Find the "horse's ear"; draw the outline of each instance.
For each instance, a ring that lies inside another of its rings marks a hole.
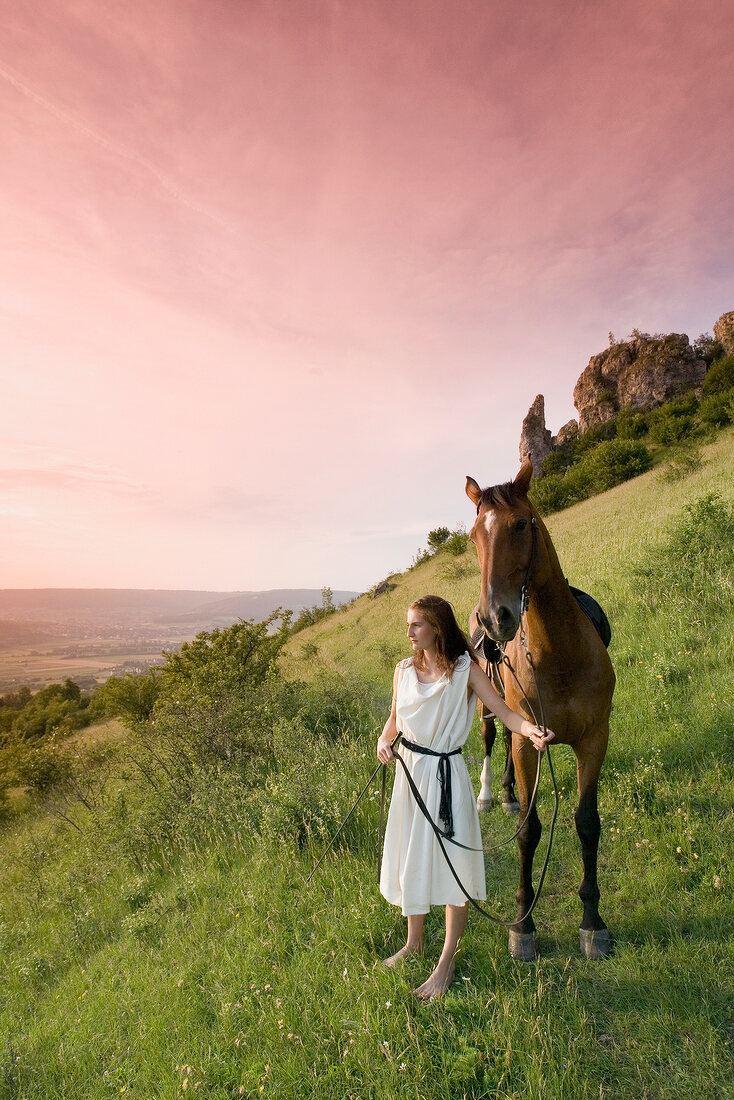
[[[478,509],[481,498],[482,491],[479,485],[471,476],[467,476],[466,483],[466,493],[469,498]]]
[[[530,459],[526,458],[523,462],[519,472],[514,480],[513,484],[519,495],[523,497],[527,496],[531,481],[533,472],[533,467]]]

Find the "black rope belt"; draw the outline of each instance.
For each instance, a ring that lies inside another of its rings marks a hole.
[[[423,745],[409,741],[402,737],[401,744],[409,750],[419,754],[438,758],[437,775],[441,792],[439,810],[439,817],[444,823],[446,827],[442,834],[447,839],[451,839],[454,835],[454,829],[452,807],[451,768],[448,758],[462,753],[461,747],[449,752],[437,752]]]

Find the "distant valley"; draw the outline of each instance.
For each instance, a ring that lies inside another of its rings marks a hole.
[[[295,612],[322,603],[321,589],[286,589],[233,592],[127,589],[0,589],[0,694],[27,683],[33,689],[70,677],[87,689],[113,673],[140,671],[162,660],[162,651],[176,647],[202,631],[229,626],[239,619],[262,620],[278,607]],[[360,593],[335,589],[331,594],[336,604],[348,602]]]

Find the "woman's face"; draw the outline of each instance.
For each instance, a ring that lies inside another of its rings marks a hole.
[[[435,643],[437,632],[428,622],[420,610],[412,608],[407,612],[407,636],[412,645],[414,651],[431,649]]]

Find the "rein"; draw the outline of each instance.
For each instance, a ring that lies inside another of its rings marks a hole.
[[[501,847],[515,839],[527,821],[535,805],[540,777],[542,754],[538,752],[538,762],[534,787],[525,817],[512,836],[492,847],[478,849],[462,844],[446,834],[433,820],[402,756],[396,754],[396,759],[402,767],[409,787],[418,807],[432,829],[451,873],[459,888],[474,909],[491,922],[504,927],[512,927],[524,921],[534,910],[539,899],[549,863],[559,806],[559,796],[550,753],[550,746],[545,747],[554,795],[554,805],[546,854],[532,902],[524,914],[511,920],[504,920],[488,912],[469,893],[458,875],[444,844],[447,841],[465,850],[489,852]],[[521,692],[536,725],[545,730],[542,701],[538,692],[534,664],[523,635],[523,647],[526,653],[535,685],[541,714],[541,722],[537,720],[533,709],[508,658],[503,654],[503,663],[507,665]],[[383,806],[381,806],[380,834],[382,829]],[[380,849],[377,878],[382,854]]]
[[[463,844],[450,836],[433,820],[402,756],[395,754],[395,758],[403,768],[409,788],[419,809],[428,822],[432,829],[451,873],[461,891],[476,911],[495,924],[505,927],[512,927],[526,919],[534,910],[540,897],[551,855],[555,826],[559,809],[559,798],[549,745],[545,749],[554,796],[554,805],[546,854],[532,902],[525,913],[517,919],[505,920],[495,916],[482,907],[469,893],[458,875],[445,846],[444,840],[468,851],[490,852],[506,845],[516,838],[526,823],[535,805],[539,783],[543,753],[539,753],[534,787],[525,817],[512,835],[501,842],[488,848],[474,848]],[[383,839],[383,825],[385,814],[387,765],[378,764],[371,774],[345,818],[334,834],[306,880],[307,885],[348,822],[378,773],[382,769],[377,873],[378,883],[381,871]],[[521,641],[527,657],[535,685],[540,711],[539,722],[509,659],[503,654],[502,663],[507,666],[521,692],[536,725],[545,730],[544,713],[533,662],[521,623]],[[402,735],[398,734],[390,746],[394,749]]]
[[[402,767],[410,790],[420,811],[430,825],[451,873],[461,891],[476,911],[495,924],[511,928],[531,915],[539,900],[550,858],[559,806],[559,795],[551,758],[550,745],[545,748],[554,796],[554,805],[546,854],[532,902],[524,914],[511,920],[504,920],[495,916],[482,907],[469,893],[458,875],[445,846],[444,840],[464,850],[487,853],[502,847],[516,839],[528,820],[535,806],[539,784],[543,754],[539,753],[534,786],[525,816],[513,834],[503,841],[488,848],[474,848],[454,840],[452,822],[441,815],[448,828],[443,831],[433,819],[402,756],[394,753],[395,758]],[[532,569],[538,542],[538,527],[534,514],[531,518],[532,539],[530,556],[521,592],[520,640],[526,656],[533,680],[540,713],[538,718],[507,655],[503,652],[501,663],[507,667],[521,693],[536,726],[546,731],[544,710],[538,686],[534,662],[528,646],[523,621],[529,606]],[[337,830],[306,880],[307,885],[355,811],[377,774],[382,769],[377,873],[378,881],[381,873],[387,765],[379,763],[360,792],[354,804]],[[447,758],[442,760],[444,779],[441,786],[450,793],[450,779],[446,778],[446,773],[451,776]],[[445,758],[456,753],[434,753],[429,750],[427,754]],[[413,751],[426,752],[412,743],[404,742]],[[403,735],[399,733],[390,745],[393,750]]]

